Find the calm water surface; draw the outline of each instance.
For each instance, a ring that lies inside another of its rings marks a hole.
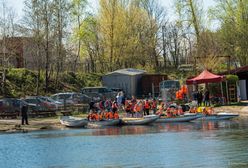
[[[205,122],[170,124],[156,124],[149,126],[134,126],[114,127],[98,129],[68,129],[56,131],[35,132],[24,134],[4,134],[0,135],[0,168],[69,168],[124,167],[136,168],[143,167],[202,167],[217,168],[222,167],[235,168],[248,167],[248,122],[244,121],[224,121],[220,122]]]

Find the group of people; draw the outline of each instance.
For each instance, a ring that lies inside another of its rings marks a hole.
[[[89,105],[90,105],[90,112],[88,116],[88,120],[91,121],[98,121],[112,119],[119,119],[118,109],[119,107],[117,103],[117,101],[112,101],[109,99],[104,98],[103,100],[98,103],[96,103],[93,101],[91,101]]]
[[[203,95],[203,92],[199,90],[200,91],[195,92],[193,96],[195,101],[197,101],[198,106],[199,106],[203,105],[201,104],[204,103],[204,106],[210,106],[210,93],[207,89]]]
[[[183,108],[181,106],[173,105],[172,105],[168,107],[167,108],[163,102],[160,103],[162,104],[160,104],[156,113],[156,115],[164,116],[169,117],[175,117],[181,115],[185,114],[184,113]]]
[[[126,116],[129,117],[141,117],[152,114],[160,115],[161,116],[174,117],[185,114],[184,113],[185,109],[182,108],[182,106],[169,106],[164,104],[164,102],[159,103],[156,99],[141,99],[137,100],[134,95],[130,100],[126,100],[126,99],[123,92],[119,92],[116,97],[115,99],[107,99],[105,96],[100,102],[96,103],[92,101],[90,104],[90,112],[88,116],[88,119],[92,121],[97,120],[95,121],[110,119],[118,119],[119,117],[118,111],[122,111],[126,112]],[[209,92],[207,89],[203,95],[202,91],[200,91],[194,94],[194,98],[197,102],[199,108],[203,102],[205,106],[210,106],[210,101]],[[212,114],[213,112],[212,108],[205,108],[202,112],[208,115]],[[188,111],[192,113],[197,113],[198,111],[197,107],[193,107]]]
[[[124,100],[122,95],[118,94],[115,100],[107,99],[106,97],[101,100],[100,102],[96,103],[93,101],[90,102],[90,112],[88,116],[89,121],[90,120],[94,120],[113,119],[118,119],[119,117],[118,112],[120,111],[124,111],[127,113],[127,117],[141,117],[144,115],[149,115],[151,110],[155,115],[157,108],[157,101],[154,99],[151,101],[147,99],[145,100],[137,100],[133,95],[131,100]]]
[[[141,117],[143,115],[150,115],[150,111],[152,111],[154,115],[155,114],[157,109],[157,103],[156,99],[151,100],[145,99],[147,100],[137,100],[133,95],[132,98],[130,101],[125,101],[125,112],[126,112],[128,116],[137,117]]]

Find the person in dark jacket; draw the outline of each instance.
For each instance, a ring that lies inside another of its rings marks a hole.
[[[207,89],[204,95],[204,105],[206,106],[210,106],[210,93]]]
[[[29,125],[28,120],[28,108],[27,104],[23,104],[21,108],[21,114],[22,120],[22,124],[23,126],[25,122],[26,125]]]
[[[200,91],[198,91],[197,95],[198,107],[200,107],[202,103],[203,97],[202,92]]]

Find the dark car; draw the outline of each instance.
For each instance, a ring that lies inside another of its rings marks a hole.
[[[0,102],[0,113],[12,113],[10,112],[14,113],[15,112],[19,114],[21,108],[20,104],[20,100],[13,98],[3,98],[5,99],[1,99]]]

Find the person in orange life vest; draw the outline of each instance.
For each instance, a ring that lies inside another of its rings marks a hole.
[[[135,105],[134,107],[135,117],[138,117],[142,115],[142,114],[139,113],[142,111],[142,106],[143,106],[141,101],[138,101]]]
[[[206,108],[205,107],[202,109],[202,113],[205,115],[208,115],[207,112]]]
[[[104,114],[104,119],[107,119],[105,120],[109,119],[109,115],[107,111],[105,111]]]
[[[154,114],[155,114],[157,110],[157,102],[155,98],[154,97],[152,104],[153,115]]]
[[[157,110],[156,115],[158,115],[163,116],[164,114],[164,102],[161,102],[160,106],[158,108],[158,112]]]
[[[183,115],[184,114],[183,110],[181,106],[179,106],[178,109],[178,115]]]
[[[108,119],[113,119],[114,117],[113,112],[109,111],[108,114]]]
[[[104,118],[104,112],[102,110],[99,114],[99,121],[103,120]]]
[[[150,108],[150,104],[147,98],[144,105],[144,115],[149,115]]]
[[[173,117],[174,116],[177,116],[178,114],[178,108],[171,108],[172,112]]]
[[[114,119],[119,119],[119,116],[117,111],[115,112],[114,113]]]
[[[207,115],[212,115],[214,112],[212,107],[209,107],[207,110]]]
[[[131,113],[133,118],[134,112],[134,107],[136,103],[137,105],[137,100],[134,95],[133,97],[132,95],[132,98],[130,102],[131,102]]]
[[[91,121],[93,116],[93,112],[90,112],[88,116],[87,117],[88,120]]]
[[[99,114],[97,113],[95,113],[95,117],[94,115],[95,121],[99,121],[100,117],[99,119]]]
[[[92,120],[97,121],[99,121],[99,116],[97,112],[94,112],[92,116]]]
[[[166,111],[166,116],[170,118],[171,116],[172,118],[172,110],[169,106]]]
[[[195,107],[191,107],[189,111],[191,113],[196,113],[196,108]]]

